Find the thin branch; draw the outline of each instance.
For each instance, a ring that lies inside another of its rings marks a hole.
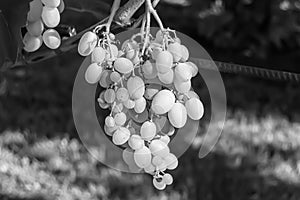
[[[83,34],[88,31],[92,31],[95,27],[99,25],[107,22],[109,18],[105,18],[96,24],[78,33],[77,35],[73,36],[62,42],[61,46],[57,49],[56,50],[46,49],[41,49],[35,52],[23,55],[23,59],[17,60],[17,62],[13,64],[10,68],[18,67],[43,61],[49,59],[66,52],[76,49],[77,47],[78,42]],[[116,27],[112,28],[112,31],[120,27],[124,27],[128,25],[131,19],[134,14],[140,7],[144,2],[144,0],[129,0],[126,4],[117,11],[114,20],[117,23],[119,27]]]

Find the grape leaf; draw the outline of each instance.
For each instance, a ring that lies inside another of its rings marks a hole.
[[[14,63],[16,61],[18,53],[22,47],[21,26],[25,26],[28,12],[29,8],[29,2],[32,0],[1,0],[0,3],[1,20],[0,25],[1,26],[0,33],[1,55],[0,62],[0,66],[8,65],[6,64],[10,63]]]

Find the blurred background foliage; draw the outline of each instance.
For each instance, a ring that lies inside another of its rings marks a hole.
[[[300,142],[300,93],[299,86],[290,83],[261,80],[238,75],[222,74],[227,94],[228,112],[223,133],[213,152],[203,159],[198,159],[197,155],[208,123],[208,114],[200,124],[200,132],[192,147],[180,158],[180,166],[173,172],[175,183],[164,192],[155,191],[151,185],[151,177],[144,175],[131,175],[108,169],[89,155],[79,141],[72,118],[72,87],[78,69],[83,59],[74,50],[49,60],[15,69],[5,77],[0,74],[0,144],[0,199],[152,199],[170,199],[239,200],[243,199],[256,200],[272,200],[276,199],[295,200],[300,199],[300,156],[299,152]],[[204,46],[213,59],[223,61],[299,72],[300,54],[299,14],[300,10],[300,1],[274,0],[163,0],[157,9],[165,25],[188,35]],[[61,23],[74,26],[78,32],[97,22],[108,15],[112,0],[66,0],[67,9],[63,14]],[[209,95],[203,82],[199,76],[193,82],[193,86],[205,104],[209,106]],[[106,152],[95,149],[95,155],[103,156]],[[220,128],[219,124],[212,124],[216,130]],[[3,0],[0,5],[5,4]]]

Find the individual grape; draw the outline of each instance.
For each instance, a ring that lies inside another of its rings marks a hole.
[[[134,154],[134,160],[138,167],[143,168],[144,168],[151,164],[151,158],[152,158],[150,150],[145,146],[142,147],[142,148],[135,151]]]
[[[93,63],[97,63],[101,64],[105,59],[106,54],[106,50],[103,48],[99,46],[98,46],[94,48],[91,54],[91,62]]]
[[[171,185],[173,182],[173,178],[171,174],[167,173],[165,173],[162,178],[162,181],[167,185]]]
[[[135,106],[135,101],[134,101],[130,99],[128,99],[128,100],[123,102],[124,106],[128,109],[133,109]]]
[[[114,132],[119,128],[117,126],[111,127],[106,126],[108,125],[104,125],[104,130],[107,135],[112,136],[113,136]]]
[[[42,38],[41,36],[37,37],[31,35],[27,32],[24,37],[23,39],[24,49],[25,51],[29,52],[33,52],[39,49],[41,46],[43,42],[42,43]]]
[[[109,33],[109,36],[110,40],[114,41],[116,38],[114,34],[113,33]]]
[[[164,35],[162,31],[160,30],[156,32],[155,40],[153,40],[157,43],[162,43],[164,38]]]
[[[44,23],[47,27],[52,28],[56,27],[59,24],[60,20],[60,14],[57,8],[52,8],[45,6],[44,5],[41,16]]]
[[[187,93],[187,96],[190,98],[195,98],[199,99],[199,97],[197,93],[191,90]]]
[[[115,127],[116,124],[114,118],[111,116],[107,116],[105,119],[105,125],[110,128]]]
[[[104,98],[104,95],[105,91],[102,91],[100,94],[98,99],[97,100],[99,104],[99,106],[103,109],[107,109],[109,107],[109,103],[108,105]]]
[[[121,50],[119,50],[118,53],[117,58],[124,56],[126,54]]]
[[[110,74],[110,77],[111,81],[115,83],[119,83],[121,80],[122,79],[120,74],[118,72],[114,71]]]
[[[155,66],[153,66],[153,64],[148,60],[141,66],[142,72],[143,74],[146,79],[154,79],[157,75],[157,70]]]
[[[188,60],[189,56],[189,52],[186,46],[182,45],[181,44],[182,54],[181,61],[184,62],[186,62]]]
[[[163,74],[159,73],[158,74],[158,78],[161,82],[165,84],[169,84],[173,83],[174,77],[174,72],[171,68],[169,71]]]
[[[103,70],[103,71],[100,78],[99,83],[101,87],[105,88],[109,87],[109,86],[112,82],[110,78],[110,75],[111,71],[107,70]]]
[[[175,42],[168,45],[168,51],[172,54],[173,58],[174,63],[175,62],[179,62],[179,61],[182,57],[182,48],[180,43]]]
[[[124,107],[122,103],[116,103],[118,104],[114,104],[116,105],[112,107],[112,112],[117,113],[122,112]]]
[[[138,43],[135,41],[131,40],[128,40],[124,41],[121,47],[122,50],[126,52],[127,52],[132,49],[137,50],[139,47]]]
[[[129,94],[127,89],[123,87],[122,87],[118,89],[116,93],[116,98],[117,96],[118,101],[123,102],[127,101],[129,98]]]
[[[175,132],[175,128],[172,126],[171,126],[167,134],[168,136],[172,136]]]
[[[175,95],[169,90],[165,89],[163,90],[162,90],[155,95],[152,101],[151,108],[152,109],[154,113],[159,115],[164,114],[171,110],[175,102]]]
[[[163,161],[160,165],[156,166],[156,169],[160,171],[165,171],[167,169],[167,165],[164,159]]]
[[[174,154],[170,153],[162,159],[166,160],[165,161],[167,166],[167,169],[172,170],[174,170],[178,165],[178,160],[176,156]]]
[[[149,174],[153,174],[155,171],[155,167],[151,162],[151,164],[144,168],[144,171]]]
[[[163,50],[160,44],[156,43],[152,43],[151,46],[151,53],[152,59],[156,60],[159,53],[163,51]]]
[[[43,40],[46,46],[51,49],[56,49],[60,46],[61,42],[61,38],[59,34],[56,30],[52,29],[50,29],[46,30],[43,34]]]
[[[107,103],[113,103],[114,102],[116,97],[115,92],[113,89],[107,89],[104,94],[104,98]]]
[[[33,36],[36,36],[37,37],[41,35],[44,29],[44,25],[42,21],[40,19],[38,20],[33,22],[29,22],[26,27],[28,32]]]
[[[168,118],[171,124],[176,128],[181,128],[186,124],[187,118],[187,111],[184,105],[180,103],[175,103],[171,110],[168,113]]]
[[[134,150],[136,150],[140,149],[144,146],[144,142],[142,138],[138,135],[131,135],[130,139],[128,141],[129,146]]]
[[[185,82],[190,80],[192,77],[192,72],[190,66],[185,63],[179,63],[175,68],[175,75],[177,80],[181,82]]]
[[[141,113],[145,110],[146,106],[146,99],[143,97],[140,98],[136,100],[135,101],[135,105],[134,109],[136,113]]]
[[[162,164],[164,161],[161,157],[157,156],[154,156],[152,159],[152,163],[154,166],[158,166]]]
[[[116,125],[121,126],[123,126],[125,123],[127,119],[126,114],[122,112],[117,113],[114,117],[114,120],[116,124]]]
[[[147,86],[145,92],[144,97],[149,100],[152,100],[155,95],[162,89],[162,86],[157,84],[151,84]]]
[[[113,135],[112,140],[115,145],[122,145],[124,144],[129,140],[130,136],[130,132],[127,128],[123,127],[118,127],[120,128],[116,130]]]
[[[176,77],[175,77],[174,81],[174,85],[176,90],[181,93],[188,93],[189,90],[190,92],[191,86],[191,81],[181,82],[183,81],[178,81]]]
[[[159,73],[165,73],[170,72],[168,71],[172,68],[173,62],[173,57],[171,53],[167,51],[163,51],[161,52],[157,55],[156,62],[156,68]]]
[[[155,123],[154,123],[150,121],[147,121],[142,124],[140,132],[141,136],[142,139],[148,141],[152,140],[155,137],[156,133],[156,127]]]
[[[58,7],[59,13],[62,13],[64,11],[65,7],[65,5],[64,0],[60,0],[60,3]]]
[[[135,100],[138,99],[139,99],[144,96],[145,90],[145,84],[143,80],[139,77],[137,76],[133,76],[135,77],[130,77],[127,82],[127,87],[130,97]]]
[[[180,38],[176,37],[175,39],[174,37],[174,42],[181,44],[181,42]]]
[[[55,8],[59,6],[60,5],[60,1],[62,0],[41,0],[42,3],[46,6],[51,8]]]
[[[134,68],[133,64],[130,60],[126,58],[120,57],[121,58],[117,58],[114,63],[114,68],[119,72],[123,74],[126,74],[132,72]]]
[[[198,73],[198,67],[196,66],[197,65],[192,62],[186,62],[187,66],[189,66],[190,70],[192,74],[192,77],[195,77]]]
[[[91,64],[90,64],[85,73],[85,80],[90,84],[94,84],[96,83],[100,80],[101,74],[103,70],[101,66],[100,67],[97,63],[93,63]]]
[[[137,113],[133,110],[129,110],[129,114],[130,116],[134,121],[138,123],[142,123],[146,121],[148,118],[149,113],[148,112],[146,108],[142,113]]]
[[[142,168],[139,168],[136,164],[134,160],[134,153],[131,149],[127,148],[124,151],[123,149],[122,157],[124,161],[128,166],[130,171],[134,173],[138,173],[141,169]]]
[[[149,148],[151,152],[154,156],[159,156],[164,158],[166,156],[170,153],[170,150],[168,146],[163,142],[159,140],[152,140],[149,146]]]
[[[188,116],[192,119],[194,120],[198,120],[202,118],[204,114],[204,107],[202,103],[199,99],[195,98],[190,98],[190,99],[186,101],[185,106],[185,107],[187,111]]]
[[[84,34],[83,35],[80,40],[78,46],[78,50],[79,54],[83,56],[87,56],[90,55],[96,46],[98,41],[98,36],[93,32],[89,31]]]
[[[170,140],[170,137],[168,135],[164,135],[160,137],[160,141],[164,142],[165,144],[169,144]]]
[[[162,179],[161,180],[155,179],[157,178],[153,178],[153,184],[156,189],[160,190],[164,190],[166,187],[166,185]]]
[[[30,2],[29,5],[30,6],[29,11],[27,15],[27,20],[30,22],[34,22],[39,20],[41,16],[43,8],[42,2],[39,0],[34,0]]]
[[[139,52],[137,48],[137,50],[133,49],[130,49],[130,50],[126,52],[126,58],[130,59],[134,64],[138,63],[140,61],[139,56]]]

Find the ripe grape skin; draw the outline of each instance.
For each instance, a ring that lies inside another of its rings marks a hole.
[[[121,88],[119,88],[116,93],[117,98],[120,102],[124,102],[128,100],[129,98],[129,94],[127,89],[123,87]]]
[[[107,116],[105,119],[105,125],[110,128],[114,127],[116,124],[114,118],[110,116]]]
[[[174,72],[171,68],[169,71],[163,74],[159,73],[158,74],[158,78],[161,82],[165,84],[169,84],[173,83],[174,77]]]
[[[169,147],[163,142],[159,140],[152,140],[149,146],[149,148],[151,152],[154,156],[159,156],[164,158],[165,156],[169,155],[170,151]]]
[[[157,156],[154,156],[152,159],[152,163],[154,166],[158,166],[162,164],[164,161],[161,157]]]
[[[147,86],[145,92],[144,97],[149,100],[152,100],[155,95],[162,89],[162,86],[158,84],[151,84]]]
[[[54,29],[50,29],[46,30],[43,34],[43,40],[46,46],[51,49],[56,49],[60,46],[61,42],[61,38],[58,32]]]
[[[151,158],[152,158],[150,150],[145,146],[142,147],[142,148],[135,151],[134,154],[134,160],[138,167],[142,168],[146,167],[151,164]]]
[[[174,80],[174,85],[176,90],[181,93],[185,93],[184,94],[188,93],[189,90],[190,92],[191,86],[191,82],[190,80],[185,82],[184,82],[177,80],[176,76]]]
[[[118,113],[114,116],[114,120],[116,124],[116,125],[121,126],[123,126],[125,123],[127,118],[125,114],[126,113],[121,112],[119,113]]]
[[[113,103],[115,100],[116,94],[115,96],[115,91],[112,89],[107,89],[104,94],[105,101],[108,103]]]
[[[126,100],[128,101],[123,102],[124,106],[129,109],[131,109],[135,107],[135,101],[134,101],[130,99]]]
[[[146,99],[143,97],[140,98],[136,100],[135,101],[135,105],[134,109],[136,113],[141,113],[145,110],[146,106]]]
[[[187,118],[187,111],[184,105],[180,103],[175,103],[172,108],[168,113],[168,118],[171,124],[176,128],[181,128],[186,124]]]
[[[155,123],[154,123],[150,121],[147,121],[143,123],[141,127],[140,133],[142,138],[143,139],[147,141],[148,141],[152,140],[155,136],[157,131],[156,132],[156,127]]]
[[[152,101],[151,109],[155,112],[154,113],[159,115],[167,113],[173,106],[175,102],[175,95],[170,91],[165,89],[163,90],[162,90],[155,95]]]
[[[191,73],[192,71],[192,77],[195,77],[198,73],[198,69],[197,65],[192,62],[186,62],[186,63],[190,68]]]
[[[167,185],[171,185],[173,182],[173,178],[170,174],[166,173],[165,175],[164,173],[162,180],[163,178],[163,182]]]
[[[116,70],[121,73],[124,74],[126,74],[132,72],[134,67],[132,62],[129,59],[121,57],[115,60],[114,65],[115,70]]]
[[[191,80],[192,76],[192,71],[190,70],[192,70],[189,66],[188,64],[184,63],[179,63],[175,68],[175,75],[177,80],[183,82],[185,82]]]
[[[24,49],[25,51],[29,52],[33,52],[39,49],[41,46],[43,42],[42,43],[42,38],[41,36],[37,37],[31,35],[27,32],[24,37],[23,39]]]
[[[79,54],[83,56],[87,56],[90,55],[96,46],[98,41],[98,36],[93,32],[89,31],[84,34],[83,35],[80,40],[78,46],[78,50]]]
[[[91,54],[91,62],[93,63],[97,63],[101,64],[105,59],[106,53],[105,49],[102,49],[104,48],[97,46],[99,47],[95,47]]]
[[[27,15],[27,20],[30,22],[34,22],[40,19],[42,13],[43,7],[42,2],[39,0],[34,0],[29,3],[30,6],[29,11]]]
[[[100,79],[102,71],[103,71],[101,65],[100,67],[97,63],[93,63],[91,64],[90,64],[85,73],[85,79],[89,84],[93,84],[97,83]]]
[[[161,180],[160,182],[154,178],[153,179],[153,184],[156,189],[160,190],[164,190],[166,188],[166,184]]]
[[[181,45],[182,51],[182,55],[181,60],[182,62],[186,62],[188,60],[189,56],[189,51],[185,45]]]
[[[129,146],[134,150],[136,150],[140,149],[144,146],[144,142],[140,136],[135,134],[133,135],[131,135],[130,139],[128,141]]]
[[[174,154],[170,153],[168,155],[163,158],[166,162],[167,166],[168,169],[171,170],[175,169],[178,165],[178,160],[176,156]]]
[[[60,5],[60,1],[62,0],[41,0],[42,3],[46,6],[51,8],[55,8],[59,6]]]
[[[116,130],[113,135],[113,143],[116,145],[121,145],[125,144],[128,140],[130,136],[130,132],[127,128],[123,127],[118,127],[120,128]]]
[[[163,51],[161,52],[157,55],[156,62],[156,67],[158,72],[161,73],[165,73],[170,72],[168,71],[172,68],[173,64],[173,57],[171,53],[167,51]]]
[[[100,78],[99,83],[101,87],[105,88],[109,87],[109,86],[112,82],[110,78],[110,75],[111,71],[107,70],[103,70],[103,71]]]
[[[42,15],[41,16],[44,23],[47,27],[52,28],[56,27],[59,24],[60,20],[60,14],[57,8],[51,8],[44,6],[42,11]]]
[[[144,96],[145,90],[145,84],[141,77],[135,76],[134,77],[130,77],[127,82],[127,87],[130,97],[135,100],[138,99],[139,99]]]
[[[190,98],[192,99],[187,100],[185,104],[185,105],[187,112],[188,116],[192,119],[195,120],[199,120],[203,117],[204,113],[204,107],[202,103],[199,99],[195,98]]]
[[[114,71],[110,74],[110,77],[111,81],[116,82],[114,83],[119,83],[121,80],[122,79],[120,74],[118,72]]]
[[[40,19],[38,20],[33,22],[29,22],[26,27],[28,32],[33,36],[36,36],[37,37],[41,35],[44,29],[44,25],[42,21]]]
[[[181,44],[180,44],[176,42],[169,44],[168,47],[168,51],[172,54],[173,58],[174,63],[175,62],[178,62],[182,57],[182,49]]]

